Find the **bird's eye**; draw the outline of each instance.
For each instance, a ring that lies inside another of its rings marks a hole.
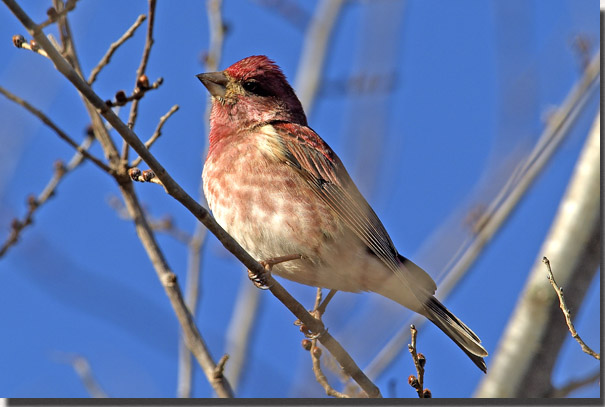
[[[255,80],[250,80],[242,83],[243,88],[248,92],[263,97],[272,96],[272,93],[270,89],[262,85],[259,81]]]
[[[253,92],[257,91],[258,87],[258,82],[254,81],[246,81],[248,82],[244,82],[243,85],[244,89],[250,92]]]

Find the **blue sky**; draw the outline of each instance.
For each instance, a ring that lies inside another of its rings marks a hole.
[[[464,209],[488,201],[514,163],[530,150],[543,130],[546,112],[560,104],[580,75],[579,60],[572,45],[577,34],[585,36],[596,53],[599,42],[598,2],[574,0],[496,1],[350,1],[341,11],[325,60],[322,85],[308,121],[339,155],[385,225],[399,251],[424,267],[436,278],[453,252],[443,241],[462,239]],[[121,219],[107,201],[119,193],[113,181],[88,162],[65,178],[55,197],[36,213],[35,224],[23,232],[20,242],[0,260],[0,326],[0,397],[88,397],[86,390],[70,365],[61,362],[61,354],[76,353],[87,358],[101,387],[112,397],[174,397],[176,393],[178,326],[173,311],[130,222]],[[480,336],[487,350],[493,354],[554,216],[598,106],[595,94],[571,132],[506,224],[444,303]],[[147,71],[151,81],[163,76],[164,85],[144,97],[135,131],[143,141],[152,134],[159,118],[175,103],[181,108],[165,125],[163,136],[151,150],[171,174],[193,197],[198,195],[206,139],[204,117],[207,93],[194,75],[204,71],[200,57],[208,46],[208,22],[203,1],[158,2],[154,45]],[[294,318],[269,292],[263,292],[238,397],[321,397],[324,393],[313,377],[309,355],[300,347],[301,335],[293,324]],[[40,193],[50,178],[55,159],[70,160],[73,150],[19,106],[0,97],[0,242],[7,236],[11,219],[24,213],[27,195]],[[270,6],[281,2],[224,0],[223,17],[228,26],[221,69],[248,55],[265,54],[275,60],[293,83],[306,28],[317,1],[283,1],[299,7],[295,15]],[[81,140],[88,121],[77,93],[45,58],[12,46],[11,36],[25,31],[4,5],[0,5],[0,84],[43,110],[76,140]],[[376,295],[338,293],[324,318],[331,332],[363,368],[394,333],[411,318],[410,312]],[[211,236],[204,249],[201,299],[197,323],[216,361],[225,351],[225,335],[240,288],[248,283],[242,266]],[[112,43],[148,8],[146,2],[80,1],[70,20],[82,66],[88,74]],[[428,358],[425,382],[435,397],[470,397],[483,374],[435,326],[421,326],[418,347]],[[94,85],[95,91],[107,100],[119,89],[131,90],[144,42],[145,24],[117,53]],[[158,218],[170,214],[178,227],[192,233],[196,220],[156,185],[136,184],[136,189],[149,212]],[[591,372],[598,366],[568,337],[552,378],[556,386]],[[600,343],[599,272],[578,312],[577,330],[589,345]],[[406,378],[415,371],[406,351],[375,381],[386,396],[416,397]],[[186,279],[187,249],[168,235],[157,237],[180,281]],[[381,83],[376,92],[344,91],[342,87],[362,74]],[[283,285],[307,307],[312,307],[315,289],[284,281]],[[22,2],[35,22],[44,20],[47,2]],[[211,397],[211,389],[198,369],[193,390],[196,397]],[[599,397],[599,385],[592,385],[573,394],[582,397]],[[103,155],[97,145],[92,153]]]

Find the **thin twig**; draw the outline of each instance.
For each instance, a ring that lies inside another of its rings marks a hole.
[[[474,395],[478,397],[544,397],[551,389],[550,379],[554,366],[554,357],[558,355],[566,337],[569,333],[567,326],[559,323],[560,313],[556,308],[558,300],[549,282],[544,280],[545,272],[542,259],[546,253],[557,267],[557,277],[574,295],[567,299],[576,307],[581,304],[600,265],[601,230],[600,223],[600,114],[596,114],[577,160],[548,232],[539,250],[540,255],[534,264],[499,341],[489,372],[483,379]]]
[[[318,382],[324,389],[327,395],[338,398],[349,398],[350,396],[346,394],[340,392],[334,389],[329,383],[326,377],[321,369],[320,358],[322,353],[320,348],[316,344],[317,340],[313,338],[312,342],[312,346],[310,351],[312,362],[313,367],[313,371]]]
[[[108,107],[120,107],[126,105],[127,103],[137,101],[143,98],[143,97],[148,91],[158,89],[163,83],[163,78],[159,77],[153,84],[149,85],[148,79],[146,75],[142,75],[137,82],[135,89],[131,95],[127,96],[125,92],[122,90],[117,91],[114,97],[116,101],[108,100],[105,102]]]
[[[39,25],[40,29],[42,29],[52,24],[57,21],[60,17],[64,16],[75,8],[76,4],[78,0],[68,0],[66,3],[64,8],[59,11],[52,7],[47,10],[48,19]]]
[[[318,315],[323,315],[325,312],[327,306],[331,300],[338,291],[339,290],[331,289],[328,294],[320,305],[316,307],[316,311],[320,314]]]
[[[599,381],[601,374],[601,370],[597,369],[596,371],[592,373],[581,379],[571,381],[565,385],[559,388],[553,390],[549,397],[554,398],[562,398],[566,397],[573,392],[581,388],[592,384]]]
[[[425,398],[424,379],[424,366],[426,359],[422,353],[417,353],[417,349],[416,345],[417,339],[417,330],[414,325],[410,325],[411,337],[411,344],[408,345],[408,349],[412,357],[417,374],[417,376],[412,375],[408,378],[408,382],[412,387],[416,389],[419,398]]]
[[[30,197],[28,200],[28,209],[26,214],[20,219],[13,222],[10,235],[7,239],[0,247],[0,258],[4,256],[10,247],[17,243],[24,228],[33,224],[35,212],[41,208],[49,199],[55,195],[58,186],[65,176],[79,166],[84,160],[84,156],[77,151],[66,166],[59,160],[55,165],[55,170],[53,175],[45,187],[37,198]],[[93,135],[88,135],[80,145],[80,147],[85,150],[88,149],[94,140]]]
[[[154,24],[155,18],[156,0],[149,0],[149,8],[148,15],[149,17],[146,36],[146,40],[140,64],[137,70],[135,84],[135,90],[140,87],[138,86],[140,78],[144,75],[148,62],[152,46],[154,42],[153,35]],[[127,123],[130,128],[133,129],[137,118],[139,99],[134,99],[132,103],[128,121]],[[121,155],[122,161],[127,162],[128,160],[129,148],[126,142],[123,142],[122,151]]]
[[[164,125],[167,120],[179,109],[179,105],[174,105],[166,114],[161,117],[155,130],[153,134],[145,143],[146,148],[150,149],[154,142],[161,136],[161,132]],[[136,167],[141,163],[142,159],[138,157],[132,162],[131,167]]]
[[[329,383],[325,375],[321,369],[320,359],[322,354],[321,348],[317,347],[317,338],[312,339],[310,348],[304,348],[309,350],[311,356],[313,369],[317,382],[323,387],[327,395],[330,396],[340,398],[348,398],[351,397],[334,389]],[[319,309],[322,298],[322,288],[318,286],[317,290],[314,308],[312,313],[316,318],[321,319],[322,314]],[[306,345],[304,339],[303,346],[308,346],[308,341]]]
[[[232,397],[232,392],[227,381],[215,381],[212,376],[216,366],[185,304],[175,275],[171,270],[163,254],[147,221],[133,188],[133,184],[128,181],[128,176],[125,171],[113,175],[134,221],[137,233],[171,302],[174,310],[184,331],[188,347],[192,350],[213,388],[220,397]],[[115,114],[90,87],[74,67],[57,51],[39,28],[14,0],[2,0],[11,11],[48,54],[57,69],[61,73],[79,90],[93,121],[93,129],[112,165],[119,165],[119,158],[115,147],[98,115],[99,111],[119,133],[125,132],[127,141],[133,143],[136,151],[149,161],[148,152],[140,140]],[[160,171],[160,177],[165,178],[165,170],[159,166],[154,167]],[[70,59],[75,66],[79,64],[73,53]],[[155,158],[151,158],[154,164],[159,164]]]
[[[75,142],[73,139],[64,132],[46,115],[26,101],[0,86],[0,93],[2,94],[10,100],[22,106],[55,132],[59,137],[71,146],[77,151],[96,165],[102,170],[109,174],[114,174],[114,171],[99,159],[94,156]]]
[[[66,10],[69,6],[73,5],[74,1],[70,1],[70,4],[65,4],[63,0],[53,0],[54,7],[57,12],[57,18],[54,19],[57,24],[60,35],[61,42],[63,47],[62,53],[78,73],[83,77],[80,64],[75,50],[75,46],[72,35]],[[44,27],[38,26],[38,30],[42,31]]]
[[[322,289],[321,287],[317,287],[316,292],[316,296],[315,303],[313,308],[314,312],[317,311],[321,303],[322,297]],[[320,313],[319,315],[321,315]]]
[[[187,194],[149,151],[131,129],[120,119],[73,69],[69,63],[54,49],[49,41],[14,0],[2,0],[47,52],[57,68],[100,113],[142,158],[163,184],[168,194],[174,198],[185,207],[217,237],[224,247],[237,257],[247,268],[259,275],[264,273],[264,267],[250,256],[216,221],[208,211]],[[189,348],[193,350],[205,373],[211,378],[215,365],[209,357],[208,351],[182,298],[175,275],[170,269],[141,210],[131,183],[119,182],[118,184],[130,210],[137,213],[134,217],[140,239],[147,250],[176,312],[182,327],[186,328]],[[270,286],[270,291],[312,332],[316,333],[320,342],[334,355],[343,368],[362,388],[371,397],[381,397],[380,391],[372,381],[364,374],[346,351],[327,331],[322,322],[315,318],[297,301],[269,274],[265,277]],[[212,386],[222,395],[233,395],[230,388]]]
[[[41,55],[48,58],[48,54],[42,49],[39,46],[33,39],[28,43],[22,35],[18,34],[13,36],[12,40],[14,45],[18,48],[25,49]]]
[[[87,82],[90,84],[94,83],[97,77],[100,72],[110,61],[112,56],[123,43],[127,40],[133,36],[137,28],[144,22],[147,17],[142,13],[133,24],[118,40],[111,44],[109,48],[105,54],[101,59],[98,64],[94,67],[90,74]]]
[[[115,145],[106,128],[99,114],[87,98],[80,94],[80,96],[91,119],[93,133],[99,142],[112,168],[118,165],[119,159]],[[72,36],[67,14],[62,14],[56,21],[60,35],[62,47],[61,54],[75,72],[73,73],[83,79],[84,77]],[[35,37],[39,35],[38,40],[46,41],[46,36],[42,40],[43,31],[40,27],[35,25],[31,27],[27,27],[31,35]],[[57,11],[61,12],[65,7],[63,0],[53,0],[54,7]],[[58,47],[54,46],[45,50],[52,49],[52,52],[58,51]]]
[[[583,352],[593,357],[598,360],[600,360],[600,355],[592,350],[581,338],[577,332],[572,321],[571,314],[564,301],[563,291],[562,287],[558,286],[555,280],[551,269],[550,262],[545,255],[542,260],[546,266],[548,274],[547,275],[548,280],[558,296],[560,308],[563,313],[569,330],[573,338],[579,343],[581,347]]]
[[[224,381],[224,373],[225,365],[228,359],[229,359],[229,355],[228,354],[224,354],[218,362],[214,371],[214,379],[216,382],[220,382]]]

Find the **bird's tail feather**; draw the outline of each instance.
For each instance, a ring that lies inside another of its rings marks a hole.
[[[487,351],[480,344],[480,340],[475,333],[454,315],[442,304],[434,297],[431,296],[424,304],[425,316],[438,327],[456,343],[485,374],[487,370],[483,357],[488,355]]]

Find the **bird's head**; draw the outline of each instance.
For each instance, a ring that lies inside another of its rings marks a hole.
[[[247,57],[235,63],[223,71],[198,74],[198,78],[208,90],[212,96],[212,106],[211,122],[213,127],[217,125],[230,127],[235,126],[239,129],[244,129],[252,125],[273,120],[282,120],[307,125],[306,118],[301,104],[279,67],[270,59],[263,55]]]

